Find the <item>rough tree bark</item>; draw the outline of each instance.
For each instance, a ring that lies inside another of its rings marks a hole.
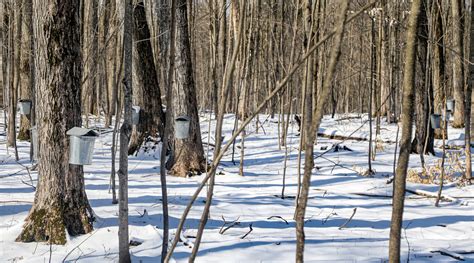
[[[31,62],[30,60],[32,51],[31,47],[32,37],[32,8],[31,10],[32,0],[22,0],[21,3],[22,20],[21,27],[22,25],[21,35],[21,52],[19,65],[20,69],[20,87],[19,91],[20,95],[19,99],[32,99],[32,91]],[[18,134],[18,140],[30,140],[30,135],[29,130],[31,127],[29,118],[26,116],[21,116],[19,129]]]
[[[154,57],[152,47],[150,40],[150,33],[146,17],[145,8],[143,2],[139,2],[134,9],[134,31],[133,33],[137,56],[135,56],[135,65],[134,69],[136,73],[138,87],[134,87],[137,91],[139,88],[141,92],[136,92],[135,100],[140,109],[140,115],[139,122],[133,130],[129,147],[128,153],[132,154],[138,151],[144,140],[149,136],[154,137],[158,134],[162,137],[164,128],[165,118],[162,106],[161,93],[157,73],[155,66]]]
[[[128,148],[132,127],[132,67],[133,27],[133,7],[132,0],[127,0],[123,2],[124,6],[123,56],[123,91],[124,97],[123,101],[124,109],[124,121],[122,124],[120,131],[120,142],[119,165],[118,175],[119,179],[119,228],[118,232],[119,242],[119,263],[126,263],[131,262],[129,248],[128,205]]]
[[[421,158],[425,154],[430,153],[434,155],[434,132],[430,122],[430,114],[434,112],[433,101],[433,94],[431,82],[429,78],[427,78],[429,69],[428,64],[428,26],[427,9],[428,11],[427,1],[422,1],[419,16],[417,40],[417,66],[419,73],[416,77],[416,84],[415,109],[416,115],[415,119],[416,129],[415,136],[412,142],[412,152],[420,154]]]
[[[81,105],[80,96],[82,65],[81,66],[79,12],[80,0],[53,1],[35,0],[33,4],[39,18],[36,25],[37,54],[36,61],[38,73],[38,133],[40,139],[39,144],[39,180],[34,203],[27,218],[22,233],[18,236],[17,241],[29,242],[36,241],[47,241],[54,244],[66,244],[66,231],[73,236],[87,233],[92,231],[92,215],[85,191],[82,167],[68,164],[69,142],[66,131],[75,126],[81,126]]]
[[[452,126],[456,128],[460,128],[464,126],[464,91],[463,60],[463,24],[461,15],[462,11],[462,0],[451,0],[452,22],[453,44],[453,67],[452,71],[453,91],[455,103],[454,118]]]
[[[414,104],[415,90],[415,74],[416,70],[415,63],[416,59],[417,31],[422,0],[413,0],[409,17],[405,55],[405,63],[403,85],[402,131],[402,135],[400,143],[400,149],[399,160],[397,166],[394,184],[393,202],[391,224],[389,246],[389,258],[390,262],[400,262],[400,245],[401,229],[403,217],[406,179],[407,171],[411,149],[411,143]]]
[[[177,26],[176,39],[176,59],[175,80],[172,89],[172,104],[166,109],[171,111],[170,121],[170,140],[172,149],[171,154],[166,165],[171,174],[177,176],[184,177],[195,173],[199,174],[205,170],[205,164],[204,151],[202,145],[197,106],[196,92],[192,68],[190,42],[188,31],[187,4],[187,0],[177,0],[176,22]],[[180,115],[187,115],[190,119],[190,124],[189,137],[186,139],[174,139],[174,119]]]

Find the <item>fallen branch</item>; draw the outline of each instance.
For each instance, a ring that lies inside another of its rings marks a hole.
[[[465,260],[463,256],[457,253],[448,251],[449,250],[442,249],[438,249],[436,250],[432,250],[429,252],[434,253],[439,253],[444,256],[448,256],[457,260],[463,261]]]
[[[268,218],[266,219],[269,220],[273,218],[277,218],[282,220],[288,225],[289,224],[287,220],[286,220],[280,216],[271,216]]]
[[[250,229],[245,235],[240,238],[243,239],[253,231],[252,224],[252,222],[249,226],[249,230]]]
[[[223,234],[229,229],[237,225],[240,225],[240,222],[237,220],[241,217],[238,217],[236,220],[228,222],[228,220],[227,222],[223,216],[221,216],[224,222],[224,223],[221,227],[219,231],[219,234]],[[226,227],[225,227],[226,225],[230,225]]]
[[[437,194],[433,193],[427,191],[416,189],[408,189],[407,187],[406,192],[430,198],[437,198]],[[440,199],[444,201],[451,202],[455,203],[458,202],[458,199],[446,195],[442,195]]]
[[[356,213],[357,209],[358,208],[354,208],[353,211],[353,212],[349,219],[343,224],[339,227],[339,231],[340,230],[344,228],[346,228],[346,227],[348,224],[352,219]]]

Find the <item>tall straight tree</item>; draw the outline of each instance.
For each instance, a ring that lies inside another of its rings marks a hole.
[[[135,5],[133,14],[134,18],[134,29],[133,34],[136,45],[136,52],[134,69],[136,73],[138,87],[134,88],[141,91],[136,93],[136,103],[140,108],[139,117],[139,122],[133,131],[129,147],[129,154],[132,154],[139,150],[141,145],[145,139],[149,136],[163,135],[165,118],[162,107],[161,92],[157,72],[155,68],[154,56],[150,39],[150,32],[146,18],[145,7],[143,1]]]
[[[411,149],[411,144],[413,116],[415,92],[416,55],[417,33],[421,3],[424,0],[414,0],[412,3],[408,25],[407,37],[405,53],[405,63],[403,85],[403,104],[401,120],[402,122],[402,135],[400,143],[400,149],[399,160],[397,166],[394,184],[393,202],[389,246],[389,258],[390,262],[400,262],[400,245],[401,229],[403,217],[404,204],[406,180],[407,171]]]
[[[453,46],[452,50],[453,54],[452,74],[453,88],[453,92],[455,101],[454,120],[452,126],[458,128],[463,127],[464,123],[464,92],[463,57],[463,22],[461,12],[462,14],[462,0],[451,0],[452,22],[453,42]]]
[[[417,49],[417,67],[419,72],[416,76],[416,83],[415,109],[416,113],[415,116],[416,130],[414,138],[412,142],[412,152],[420,154],[420,156],[424,164],[424,159],[423,155],[430,153],[434,155],[434,130],[431,126],[430,119],[430,114],[434,112],[433,99],[433,90],[430,78],[428,78],[429,74],[428,54],[428,40],[427,38],[429,29],[428,28],[428,1],[424,0],[422,2],[418,20]]]
[[[309,124],[306,128],[308,132],[305,136],[305,155],[304,174],[301,186],[300,194],[298,197],[295,214],[297,243],[296,246],[296,262],[303,262],[304,256],[305,235],[304,228],[305,220],[304,220],[311,182],[311,177],[314,166],[313,146],[317,132],[319,128],[323,115],[323,111],[326,106],[331,91],[334,75],[341,53],[341,43],[343,39],[344,30],[344,26],[346,22],[347,11],[349,4],[349,0],[340,0],[339,2],[340,12],[335,24],[336,29],[331,50],[328,68],[321,88],[316,106],[312,111],[312,114],[307,114],[312,118],[307,120]],[[311,104],[312,100],[308,100],[305,104]],[[306,108],[311,110],[312,106]],[[304,19],[308,19],[307,15]]]
[[[124,109],[124,121],[120,130],[120,143],[119,166],[118,174],[119,180],[119,228],[118,232],[119,242],[119,263],[126,263],[131,262],[129,248],[128,208],[128,147],[130,140],[132,125],[132,67],[133,29],[133,7],[132,0],[127,0],[123,2],[124,6],[124,20],[123,43],[123,92],[124,96],[123,101]]]
[[[80,0],[65,0],[61,1],[49,0],[34,0],[34,9],[36,13],[35,26],[35,34],[37,55],[36,59],[38,82],[38,128],[39,146],[39,180],[35,196],[35,200],[27,218],[22,233],[18,236],[17,241],[29,242],[36,241],[47,241],[54,244],[66,244],[66,231],[73,236],[87,233],[92,231],[92,212],[85,192],[82,166],[68,165],[69,141],[65,131],[75,126],[81,126],[81,74],[82,70],[80,40],[80,25],[79,16]]]
[[[465,100],[466,98],[465,111],[465,143],[466,165],[466,169],[465,178],[470,181],[472,180],[472,172],[471,151],[471,147],[473,132],[473,113],[472,104],[474,103],[472,99],[472,85],[474,85],[474,66],[471,62],[469,65],[469,78],[468,85],[466,85]],[[469,60],[474,62],[474,18],[472,6],[473,1],[471,0],[470,5],[471,10],[469,10],[470,24],[470,37]]]
[[[171,112],[170,121],[181,115],[187,115],[190,119],[190,124],[189,137],[186,139],[174,139],[174,121],[170,122],[170,140],[172,149],[170,158],[168,160],[167,167],[172,175],[183,177],[187,176],[193,173],[200,173],[205,170],[205,161],[198,116],[196,92],[192,66],[190,43],[188,28],[187,6],[188,4],[186,0],[177,0],[176,21],[177,30],[176,33],[176,63],[174,84],[172,88],[172,100],[171,105],[167,105],[167,109]]]

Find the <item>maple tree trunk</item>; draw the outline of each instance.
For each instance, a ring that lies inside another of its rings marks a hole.
[[[72,236],[88,233],[92,230],[92,213],[85,191],[82,167],[68,164],[69,139],[66,135],[66,131],[75,126],[81,126],[81,55],[80,51],[79,0],[65,0],[60,3],[50,0],[46,3],[42,0],[34,0],[34,6],[37,13],[36,26],[37,53],[36,62],[38,66],[38,129],[39,147],[39,178],[33,206],[30,211],[21,234],[17,237],[17,241],[29,242],[38,241],[47,241],[54,244],[66,244],[66,231]]]

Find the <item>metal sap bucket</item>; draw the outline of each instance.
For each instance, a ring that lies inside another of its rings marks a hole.
[[[175,138],[178,139],[185,139],[189,137],[190,119],[189,117],[185,116],[178,116],[175,120]]]
[[[437,129],[441,128],[441,115],[439,114],[431,114],[430,118],[431,122],[431,125],[433,129]]]
[[[132,123],[133,125],[137,125],[139,123],[140,113],[140,107],[138,106],[132,106]]]
[[[31,142],[33,149],[33,154],[31,162],[32,161],[37,161],[38,159],[38,135],[37,126],[33,126],[30,130],[31,136]]]
[[[28,99],[22,99],[18,101],[18,105],[19,111],[21,115],[30,115],[31,111],[31,109],[32,101]]]
[[[84,128],[75,127],[67,131],[67,133],[70,137],[69,156],[69,163],[77,165],[91,165],[92,161],[94,146],[95,139],[100,135],[93,130]]]
[[[455,108],[455,100],[451,99],[450,99],[448,100],[447,101],[447,110],[453,112]]]

